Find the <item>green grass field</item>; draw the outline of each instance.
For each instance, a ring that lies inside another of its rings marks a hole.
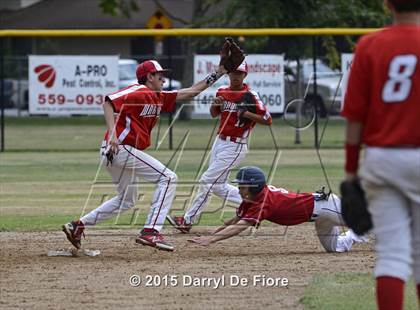
[[[6,118],[6,152],[0,155],[1,199],[1,207],[0,230],[35,230],[56,229],[59,224],[97,206],[105,196],[113,195],[114,188],[105,169],[99,167],[99,157],[98,148],[103,136],[105,125],[102,117],[49,118],[42,117]],[[272,127],[257,126],[251,139],[250,152],[242,165],[258,165],[271,175],[273,184],[286,187],[298,191],[313,191],[326,184],[317,155],[313,148],[314,138],[313,128],[301,131],[301,145],[294,144],[295,130],[278,118]],[[148,152],[177,172],[181,183],[177,191],[178,196],[172,210],[181,210],[191,196],[192,186],[202,172],[202,163],[206,160],[211,142],[215,135],[214,129],[217,123],[213,120],[178,121],[174,127],[173,151],[168,150],[167,119],[162,118],[160,128],[155,128],[152,141],[162,140],[161,146],[153,145]],[[330,121],[322,141],[321,153],[333,190],[337,190],[337,185],[342,176],[342,152],[340,148],[342,141],[343,121]],[[145,194],[144,201],[138,206],[140,215],[132,225],[139,225],[147,212],[153,186],[149,184],[140,184],[140,192]],[[202,221],[209,224],[219,224],[221,211],[204,215]],[[132,214],[119,217],[119,223],[130,223]],[[212,201],[211,211],[221,204],[217,198]],[[229,208],[223,212],[230,214],[233,209]],[[320,135],[325,125],[320,123]]]
[[[2,194],[0,199],[1,207],[0,230],[33,230],[56,229],[58,224],[71,218],[80,215],[86,205],[88,211],[99,204],[104,195],[114,195],[114,185],[109,183],[109,176],[103,167],[99,167],[99,154],[95,152],[72,152],[7,152],[1,155],[1,166],[0,171]],[[281,186],[298,191],[313,191],[326,183],[319,164],[316,154],[313,150],[299,150],[288,149],[279,151],[277,167],[272,171],[273,184]],[[177,192],[178,196],[174,203],[173,210],[182,210],[184,204],[191,196],[192,185],[200,173],[200,163],[206,152],[197,150],[185,150],[175,170],[179,177],[180,183]],[[330,150],[322,151],[330,181],[335,191],[339,181],[342,177],[342,150]],[[251,150],[243,164],[259,164],[267,173],[275,160],[275,152],[268,150]],[[151,184],[139,184],[139,192],[145,194],[143,202],[138,205],[141,214],[147,212],[153,188]],[[165,163],[169,161],[173,154],[170,150],[148,152]],[[211,225],[211,218],[218,219],[220,212],[216,214],[210,214],[202,219]],[[220,203],[220,199],[214,198],[209,209],[216,208]],[[168,166],[174,170],[176,161],[174,158]],[[99,168],[99,173],[96,181],[94,180]]]
[[[83,151],[96,150],[104,135],[105,125],[103,117],[93,117],[55,118],[36,117],[26,118],[6,118],[5,144],[7,152],[14,151]],[[273,149],[276,145],[280,148],[299,148],[311,149],[314,145],[314,131],[313,127],[300,131],[301,137],[301,144],[295,144],[295,129],[285,123],[282,118],[274,118],[270,133],[270,128],[265,126],[256,126],[250,140],[250,149]],[[204,119],[206,120],[176,121],[173,127],[173,145],[176,149],[187,134],[185,149],[199,150],[205,148],[211,137],[215,135],[214,128],[218,125],[216,120]],[[321,143],[322,148],[342,148],[344,133],[344,120],[330,120],[325,127],[326,120],[321,120],[319,124],[319,137],[326,127]],[[162,141],[159,149],[168,149],[169,144],[168,125],[168,119],[163,117],[154,129],[152,139],[154,143],[150,149],[156,149],[158,141]]]
[[[98,147],[103,135],[105,125],[101,117],[55,118],[6,118],[6,152],[0,155],[0,231],[32,231],[57,230],[64,223],[97,206],[104,199],[114,194],[114,188],[106,171],[99,166]],[[268,127],[257,126],[251,140],[250,151],[242,165],[259,165],[270,175],[272,184],[300,192],[316,190],[326,182],[317,154],[313,148],[313,127],[301,132],[302,144],[294,145],[295,131],[280,119],[275,119],[271,134]],[[184,152],[169,151],[167,136],[158,150],[155,144],[148,152],[177,172],[180,182],[177,189],[177,196],[172,209],[180,214],[192,196],[192,185],[203,170],[199,166],[204,160],[215,124],[214,120],[195,120],[190,122],[182,121],[176,123],[174,129],[174,148],[178,148],[183,138],[187,137]],[[320,275],[314,278],[301,301],[307,309],[370,309],[374,308],[373,281],[370,274],[342,274],[336,275]],[[322,140],[320,154],[333,191],[337,192],[338,185],[343,176],[343,122],[335,120],[329,123]],[[138,210],[121,216],[116,219],[100,225],[108,228],[141,227],[149,207],[153,187],[149,184],[139,184],[139,191],[145,196],[137,206]],[[234,210],[229,205],[218,211],[221,200],[214,198],[201,222],[205,225],[218,225],[222,219],[232,216]],[[167,128],[167,120],[162,118],[162,127],[155,129],[153,140],[162,139]],[[413,287],[409,287],[407,309],[414,309]],[[321,135],[324,123],[320,124]]]
[[[349,309],[355,310],[366,309],[376,309],[375,294],[375,282],[372,274],[346,273],[340,274],[319,275],[315,277],[307,288],[305,295],[301,300],[307,309],[326,310]],[[416,303],[416,293],[412,279],[405,288],[404,309],[418,309]]]

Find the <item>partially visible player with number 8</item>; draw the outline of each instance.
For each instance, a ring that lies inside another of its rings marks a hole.
[[[375,270],[378,309],[403,309],[403,299],[404,285],[413,272],[419,298],[420,300],[420,0],[387,0],[386,3],[394,15],[394,25],[361,38],[358,44],[352,66],[342,115],[347,118],[346,150],[346,178],[348,182],[357,182],[358,162],[361,143],[365,145],[364,160],[360,176],[366,195],[373,223],[373,231],[376,236],[376,249],[378,256]]]
[[[216,96],[210,108],[210,113],[213,118],[220,117],[220,123],[218,135],[213,145],[208,169],[203,174],[200,179],[200,186],[191,206],[187,211],[184,216],[176,217],[167,216],[168,221],[176,228],[186,234],[191,228],[194,221],[198,219],[212,193],[222,198],[238,204],[242,202],[238,188],[227,183],[227,181],[230,171],[244,159],[247,152],[247,144],[250,133],[255,124],[271,125],[272,119],[270,114],[266,106],[264,106],[257,93],[251,90],[244,80],[248,72],[248,66],[244,60],[242,63],[235,71],[229,72],[229,79],[230,83],[229,87],[222,87],[218,89]],[[237,104],[243,101],[245,93],[250,93],[255,105],[256,114],[249,111],[239,111]]]

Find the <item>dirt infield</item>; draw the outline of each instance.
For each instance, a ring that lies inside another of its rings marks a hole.
[[[89,230],[84,244],[86,248],[102,250],[100,257],[47,257],[47,251],[69,247],[62,232],[0,232],[0,240],[2,247],[0,256],[1,284],[0,309],[66,309],[70,308],[83,309],[95,308],[106,309],[170,309],[231,309],[246,308],[285,309],[303,309],[299,301],[306,285],[314,274],[344,272],[367,272],[372,270],[374,260],[373,243],[356,245],[350,253],[336,254],[325,254],[314,233],[313,223],[288,228],[286,235],[281,227],[262,227],[255,236],[242,236],[223,241],[205,248],[187,244],[188,236],[179,234],[168,227],[165,231],[177,250],[172,253],[159,251],[133,243],[137,230]],[[208,277],[219,278],[225,274],[225,285],[218,288],[188,286],[189,277],[183,282],[183,276]],[[145,287],[145,275],[174,275],[179,284],[173,286]],[[288,278],[289,286],[265,287],[259,282],[254,287],[253,278],[258,275],[275,278]],[[248,285],[241,287],[230,286],[230,275],[235,275],[248,279]],[[143,282],[137,287],[130,286],[129,280],[133,274],[142,276]],[[195,230],[205,232],[204,228]]]

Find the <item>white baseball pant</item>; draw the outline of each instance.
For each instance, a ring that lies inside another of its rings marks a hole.
[[[116,215],[133,207],[137,200],[137,182],[139,178],[158,185],[154,193],[151,208],[144,227],[154,229],[158,231],[161,230],[167,214],[172,204],[175,194],[177,179],[177,175],[153,157],[129,145],[120,145],[118,154],[114,156],[113,163],[106,167],[112,178],[113,183],[116,184],[117,191],[117,195],[110,199],[94,210],[83,216],[80,220],[86,225],[94,225]],[[106,159],[102,153],[104,149],[103,147],[101,153],[103,163],[106,163]]]
[[[331,194],[327,200],[323,200],[315,201],[312,219],[315,220],[315,226],[318,237],[322,245],[327,252],[345,252],[350,250],[354,242],[364,242],[368,240],[364,237],[357,236],[350,228],[346,233],[342,227],[345,225],[341,212],[341,200],[337,195]]]
[[[373,223],[373,231],[376,236],[377,261],[375,271],[375,277],[388,276],[398,278],[406,282],[413,271],[415,283],[420,284],[420,148],[389,148],[367,147],[365,151],[364,160],[361,172],[362,185],[365,190]]]
[[[238,188],[228,183],[228,178],[231,170],[245,158],[247,151],[247,144],[243,143],[237,143],[227,140],[223,140],[217,137],[212,147],[210,160],[208,169],[203,174],[200,179],[200,184],[196,195],[191,206],[184,215],[185,223],[193,223],[200,215],[212,194],[213,193],[222,198],[235,203],[240,204],[242,201]]]

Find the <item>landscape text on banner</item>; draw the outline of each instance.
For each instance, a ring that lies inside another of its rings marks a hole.
[[[268,108],[271,113],[283,113],[285,104],[284,95],[284,59],[283,55],[266,55],[253,54],[245,56],[248,67],[248,74],[244,81],[250,88],[258,93],[263,102]],[[229,86],[229,80],[226,74],[214,84],[195,98],[194,115],[209,115],[209,107],[216,94],[218,87]],[[194,60],[194,84],[203,79],[209,74],[216,70],[220,59],[220,55],[195,55]]]

